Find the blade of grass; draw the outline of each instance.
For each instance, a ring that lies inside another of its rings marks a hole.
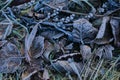
[[[96,72],[94,77],[93,80],[97,80],[96,79],[98,75],[98,73],[103,63],[104,59],[101,60]]]
[[[116,74],[115,77],[114,77],[110,80],[119,80],[120,76],[120,72],[119,74]]]
[[[89,79],[89,80],[93,80],[92,79],[96,71],[99,66],[100,62],[99,61],[96,65],[96,66]]]
[[[108,74],[118,61],[120,59],[120,55],[113,64],[104,75],[101,80],[104,80],[105,78]]]
[[[88,76],[89,72],[89,68],[91,64],[92,59],[91,61],[91,59],[86,62],[86,67],[85,65],[86,69],[85,67],[85,72],[84,75],[85,73],[84,80],[86,80],[86,79]]]
[[[24,37],[24,35],[21,35],[18,31],[14,30],[13,29],[13,33],[18,36],[21,38],[19,39],[23,39]]]

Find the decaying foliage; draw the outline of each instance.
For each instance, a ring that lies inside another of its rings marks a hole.
[[[10,42],[6,41],[2,41],[1,47],[2,47],[0,51],[0,61],[1,59],[0,66],[0,72],[5,73],[13,73],[14,72],[20,67],[22,60],[23,57],[21,56],[20,52],[16,46]]]
[[[120,80],[120,74],[119,70],[120,64],[119,56],[120,50],[120,1],[118,0],[62,0],[4,0],[6,1],[1,0],[0,9],[0,61],[1,59],[0,66],[0,74],[5,78],[9,76],[17,75],[17,80],[62,80],[60,79],[67,80]],[[8,73],[8,76],[4,75]],[[19,78],[18,76],[19,73]],[[2,79],[5,80],[7,79]]]

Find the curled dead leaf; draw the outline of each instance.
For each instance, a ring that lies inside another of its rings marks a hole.
[[[97,39],[102,38],[104,37],[102,36],[104,36],[107,24],[110,18],[108,17],[103,17],[102,23],[99,30],[97,35],[96,38],[99,38]]]
[[[110,45],[104,45],[106,46],[102,46],[97,49],[95,53],[97,57],[98,56],[101,60],[101,58],[108,59],[112,59],[113,55],[112,51],[115,50],[113,49],[115,48]]]
[[[62,61],[58,61],[51,64],[51,67],[58,71],[58,72],[65,73],[63,72],[74,74],[78,74],[76,72],[78,71],[79,73],[80,75],[80,73],[83,68],[84,64],[82,62],[78,63],[74,62],[72,63],[76,66],[77,70],[77,71],[74,71],[73,67],[71,67],[71,64],[67,61],[66,61],[60,60]]]
[[[120,47],[120,36],[119,38],[120,34],[120,20],[119,19],[115,19],[113,17],[110,21],[111,26],[112,28],[112,32],[114,39],[114,44],[116,47]]]
[[[22,74],[22,80],[30,80],[32,75],[33,75],[38,72],[35,70],[28,70],[23,73]]]
[[[54,44],[51,43],[47,40],[45,40],[45,43],[44,50],[43,54],[42,54],[45,59],[45,60],[50,61],[50,56],[53,55],[49,53],[51,53],[55,54],[60,52],[63,53],[65,53],[64,48],[65,42],[66,44],[66,39],[63,39],[57,42],[54,42]],[[58,54],[55,56],[60,55]],[[61,51],[62,51],[63,52],[61,52]]]
[[[46,61],[49,61],[50,59],[50,54],[54,49],[53,43],[52,45],[49,41],[46,40],[45,43],[44,47],[44,51],[43,54],[42,54]]]
[[[21,78],[22,76],[22,80],[29,80],[30,79],[31,80],[32,79],[32,75],[33,76],[40,71],[43,70],[43,65],[42,67],[43,64],[41,63],[43,63],[41,58],[37,59],[31,59],[31,65],[27,64],[25,64],[26,69],[24,71],[24,73],[23,71]],[[37,75],[36,74],[36,76],[37,76]]]
[[[110,26],[108,25],[110,18],[108,17],[103,17],[102,23],[100,27],[96,37],[94,41],[94,43],[99,44],[97,45],[107,44],[113,41],[113,36],[112,35]]]
[[[73,74],[76,74],[80,80],[82,80],[80,73],[83,67],[83,65],[81,61],[82,61],[82,55],[79,53],[70,53],[72,54],[67,54],[63,55],[58,58],[54,60],[52,60],[51,65],[53,67],[59,72],[65,72]]]

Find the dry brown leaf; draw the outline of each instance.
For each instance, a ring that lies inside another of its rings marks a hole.
[[[21,55],[17,47],[13,44],[9,42],[7,43],[4,45],[3,45],[1,50],[0,51],[0,61],[1,59],[0,64],[0,72],[3,73],[12,73],[16,71],[19,67],[21,63],[22,59]]]
[[[30,59],[30,65],[26,65],[27,67],[26,71],[25,72],[24,74],[23,72],[23,79],[26,80],[28,79],[33,75],[43,68],[42,63],[43,60],[41,58],[44,51],[44,44],[45,46],[44,41],[44,37],[40,36],[37,36],[37,38],[36,36],[32,42],[32,44],[29,51],[31,61]]]
[[[92,26],[92,25],[88,20],[84,19],[79,19],[75,21],[74,20],[73,26],[74,28],[72,32],[73,38],[74,43],[75,42],[79,42],[83,43],[86,42],[84,43],[89,42],[94,39],[97,33],[97,29]]]
[[[72,53],[70,54],[65,54],[54,60],[52,60],[52,62],[51,66],[55,68],[58,72],[66,72],[74,74],[76,74],[80,80],[81,80],[81,76],[80,73],[83,67],[83,64],[79,61],[82,61],[82,55],[79,53]]]
[[[30,71],[24,71],[26,72],[22,73],[22,80],[30,80],[31,76],[35,74],[36,73],[38,72],[35,70],[31,71],[33,70],[28,70]]]
[[[107,24],[110,18],[108,17],[103,17],[102,23],[99,29],[98,33],[96,37],[96,38],[100,39],[98,38],[103,38],[103,36],[104,36]]]
[[[43,76],[43,80],[49,80],[50,78],[50,76],[47,69],[44,69]]]
[[[31,60],[30,56],[31,58],[31,56],[29,52],[29,50],[31,46],[37,32],[38,25],[37,25],[35,26],[34,26],[32,31],[31,32],[29,36],[27,33],[25,40],[25,56],[27,61],[30,62]]]
[[[66,61],[60,60],[62,61],[58,61],[56,62],[51,64],[52,68],[53,68],[59,72],[64,73],[66,72],[67,74],[67,72],[73,74],[77,74],[75,68],[74,70],[72,66],[71,68],[72,65],[68,62],[70,61]],[[83,68],[84,64],[82,62],[78,63],[75,62],[71,63],[75,65],[73,66],[76,66],[78,72],[80,73]],[[70,65],[71,65],[71,66],[70,67]]]
[[[108,25],[110,18],[108,17],[103,17],[102,23],[100,27],[97,35],[94,41],[94,43],[99,44],[99,45],[102,44],[107,44],[113,41],[111,30],[110,26]]]
[[[108,59],[112,59],[113,55],[112,51],[115,50],[113,49],[115,48],[110,45],[104,45],[106,46],[102,46],[97,49],[95,53],[97,57],[98,56],[101,60],[101,58]]]
[[[43,53],[44,47],[44,37],[40,36],[37,37],[36,36],[34,40],[31,48],[30,51],[31,54],[29,54],[33,57],[31,58],[36,58],[40,57]]]
[[[27,80],[31,79],[31,75],[32,77],[33,75],[41,70],[43,70],[43,65],[42,67],[43,64],[41,63],[43,63],[41,58],[37,59],[32,59],[31,62],[32,64],[31,65],[25,64],[26,68],[24,72],[22,74],[22,80]]]
[[[85,45],[80,45],[80,51],[84,60],[89,60],[92,54],[91,52],[91,48],[89,46]]]
[[[66,39],[62,39],[56,42],[54,42],[54,44],[50,42],[47,40],[45,40],[44,49],[43,53],[43,57],[44,57],[46,61],[50,61],[50,56],[51,54],[49,54],[53,52],[54,53],[52,54],[57,53],[61,52],[61,54],[66,52],[64,50],[64,46],[66,43]],[[58,56],[60,54],[55,55]]]
[[[54,45],[49,42],[50,41],[45,40],[44,50],[43,54],[42,54],[46,61],[49,61],[50,59],[50,54],[54,49]]]
[[[62,51],[64,54],[64,49],[63,49],[66,42],[66,39],[63,39],[57,42],[53,42],[55,43],[53,44],[47,40],[45,40],[44,47],[43,56],[45,59],[45,60],[49,61],[50,59],[50,53],[53,51],[55,53]]]
[[[114,37],[114,44],[116,47],[120,47],[120,20],[118,19],[116,19],[112,18],[110,22],[112,28],[112,32]]]

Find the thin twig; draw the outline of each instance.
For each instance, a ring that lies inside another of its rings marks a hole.
[[[80,15],[87,16],[89,14],[83,13],[75,12],[67,10],[59,10],[62,12],[72,14]],[[55,7],[48,4],[44,2],[43,3],[43,4],[51,8],[56,10],[56,8]],[[100,15],[94,14],[95,17],[102,17],[106,16],[106,14],[104,15]],[[118,11],[119,9],[120,11],[120,8],[117,9],[109,13],[107,16],[113,13],[114,12]],[[118,19],[120,19],[120,17],[110,16],[111,17]]]
[[[103,63],[104,59],[103,58],[100,62],[100,63],[94,76],[93,80],[96,80],[97,77],[101,67]]]

